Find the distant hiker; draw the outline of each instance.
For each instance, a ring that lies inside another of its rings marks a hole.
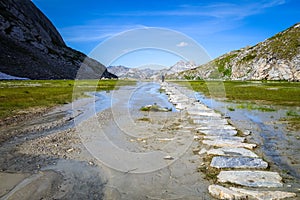
[[[164,74],[163,76],[162,74],[162,82],[164,82],[165,78]]]

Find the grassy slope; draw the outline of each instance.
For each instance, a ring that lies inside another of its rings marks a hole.
[[[31,80],[29,81],[0,81],[0,86],[1,90],[0,97],[0,120],[8,117],[22,113],[34,108],[41,108],[50,107],[71,102],[73,98],[73,94],[75,99],[86,96],[83,93],[90,91],[112,90],[121,85],[136,84],[132,81],[103,80],[100,81],[96,80],[53,80],[41,81]],[[73,93],[74,85],[76,86],[76,93]]]

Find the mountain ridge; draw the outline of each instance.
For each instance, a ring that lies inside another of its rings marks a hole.
[[[255,45],[246,47],[239,50],[235,50],[225,54],[209,62],[194,69],[185,71],[178,74],[168,76],[168,78],[187,79],[217,79],[240,80],[277,80],[300,81],[300,23],[298,23],[283,31],[278,33],[262,42]]]
[[[34,79],[54,79],[97,78],[117,78],[116,76],[108,72],[105,66],[95,60],[88,57],[84,54],[67,46],[59,33],[49,19],[29,0],[7,0],[0,2],[0,72],[13,76]]]
[[[160,69],[142,68],[144,69],[126,67],[121,65],[117,66],[110,66],[106,69],[110,72],[117,75],[118,77],[122,78],[143,79],[160,79],[162,75],[176,74],[188,69],[191,69],[197,67],[194,63],[190,62],[186,62],[182,60],[179,61],[173,65],[164,69]]]

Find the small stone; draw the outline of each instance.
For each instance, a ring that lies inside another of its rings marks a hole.
[[[207,154],[211,155],[228,156],[233,156],[231,157],[237,156],[252,157],[254,158],[259,157],[256,154],[249,150],[244,148],[232,148],[224,147],[222,148],[212,149],[207,152]]]
[[[282,179],[280,175],[276,172],[260,171],[221,171],[219,175],[218,176],[218,181],[222,183],[226,183],[227,182],[245,186],[252,187],[282,187],[283,185],[281,181]]]
[[[174,160],[174,158],[172,156],[168,155],[169,156],[165,156],[164,159],[167,160]]]
[[[247,136],[251,134],[251,131],[250,130],[246,130],[242,132],[243,134],[243,135]]]
[[[204,148],[203,148],[197,153],[200,155],[207,153],[207,150]]]
[[[199,140],[200,138],[200,137],[196,135],[192,138],[195,140]]]
[[[156,140],[161,141],[173,141],[175,139],[173,138],[159,138]]]
[[[221,168],[233,168],[244,169],[248,168],[255,169],[265,169],[268,167],[268,163],[259,158],[241,157],[231,157],[221,156],[217,156],[212,159],[210,166],[213,167],[220,169]]]
[[[282,199],[295,197],[297,196],[295,193],[279,191],[260,191],[246,190],[246,189],[230,187],[230,190],[242,194],[249,196],[250,196],[255,199],[262,200],[271,199],[269,200],[275,199],[277,200]]]
[[[73,151],[75,149],[71,148],[67,150],[67,153],[69,153]]]
[[[208,188],[210,194],[214,197],[218,199],[227,200],[238,200],[247,199],[247,195],[243,194],[240,193],[224,187],[223,186],[215,185],[210,185]]]
[[[198,154],[200,150],[199,148],[195,148],[192,150],[194,154]]]
[[[93,166],[94,164],[94,162],[90,161],[89,162],[88,161],[89,165]]]

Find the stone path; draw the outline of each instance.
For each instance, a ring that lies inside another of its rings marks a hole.
[[[161,87],[165,90],[167,95],[169,96],[169,100],[178,110],[187,112],[194,125],[195,134],[194,138],[202,142],[203,149],[199,149],[199,154],[206,154],[212,157],[211,163],[205,168],[214,168],[217,170],[221,170],[217,178],[218,185],[210,185],[208,188],[210,194],[217,199],[257,199],[261,200],[278,199],[282,199],[296,197],[296,193],[281,191],[274,191],[283,187],[282,178],[277,172],[271,172],[267,170],[269,164],[260,158],[252,151],[258,145],[247,143],[245,138],[248,134],[238,132],[234,126],[230,125],[226,119],[220,114],[209,108],[195,99],[189,97],[182,92],[178,86],[167,83],[162,83]],[[238,187],[227,187],[234,184]]]

